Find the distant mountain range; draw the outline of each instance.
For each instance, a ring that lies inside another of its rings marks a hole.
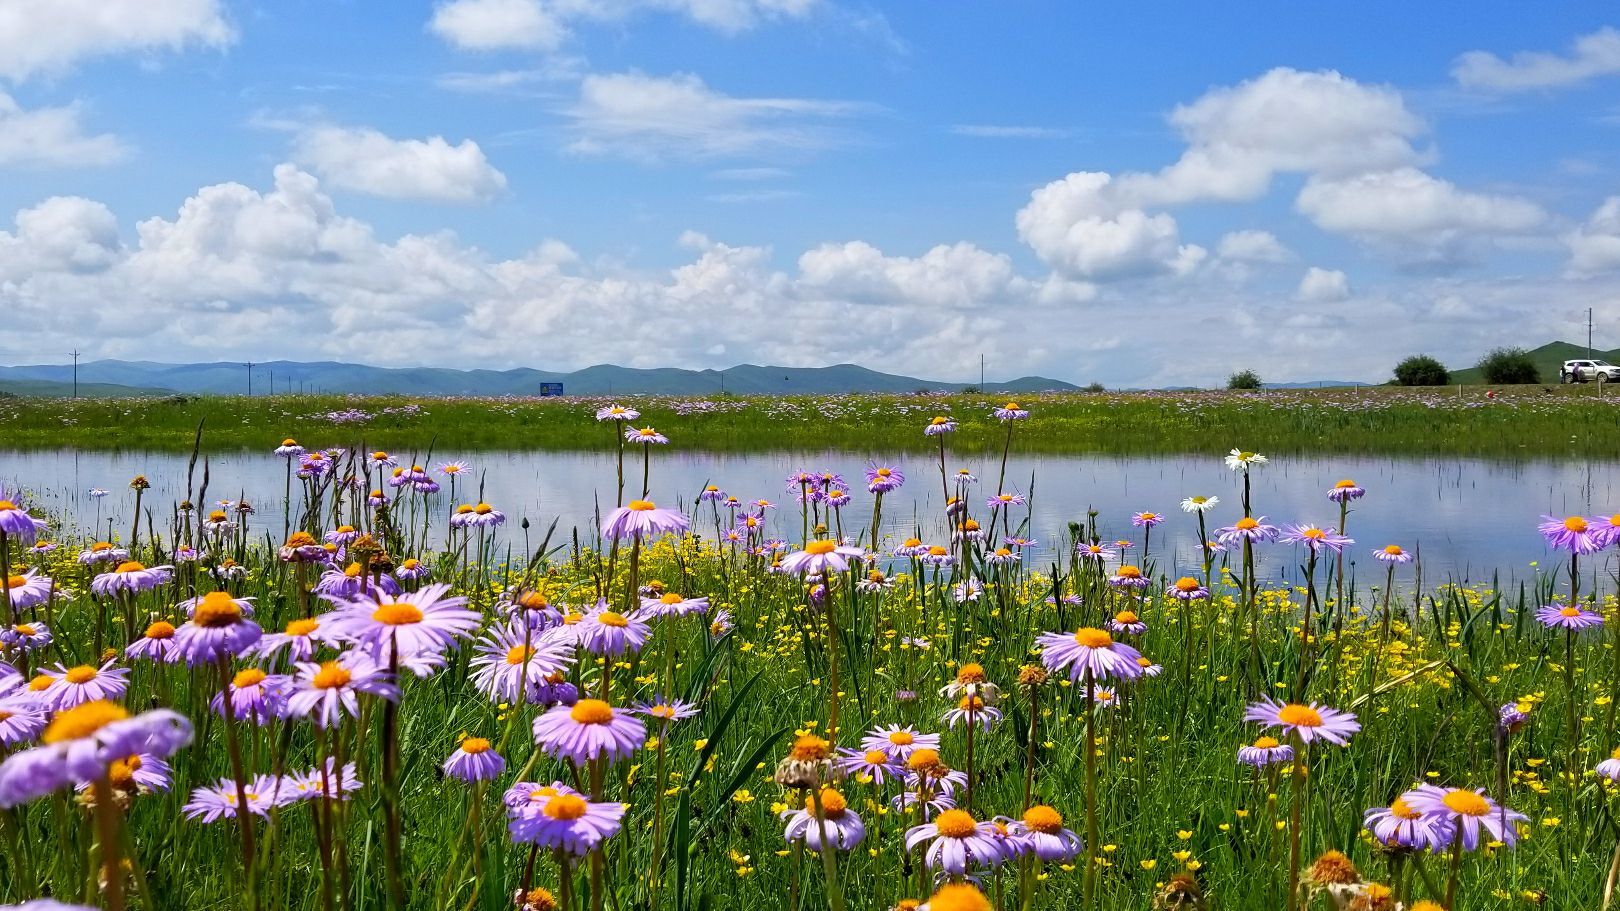
[[[560,383],[568,395],[668,394],[673,395],[712,395],[722,393],[768,395],[960,391],[978,384],[944,382],[884,373],[849,364],[812,368],[741,365],[721,371],[668,368],[646,369],[599,365],[564,373],[521,368],[501,371],[436,368],[387,368],[345,363],[275,361],[252,366],[252,393],[265,394],[273,382],[276,393],[305,392],[439,396],[539,395],[541,383]],[[102,360],[80,363],[78,370],[80,396],[191,394],[246,394],[249,387],[249,368],[238,362],[171,364],[139,361]],[[62,396],[72,392],[73,367],[64,365],[0,366],[0,391],[18,395]],[[1077,389],[1072,383],[1030,375],[1007,382],[987,382],[983,391],[1015,393]]]

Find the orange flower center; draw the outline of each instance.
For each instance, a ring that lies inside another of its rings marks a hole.
[[[586,815],[588,805],[584,799],[572,794],[559,794],[550,798],[543,807],[544,814],[552,819],[567,821],[578,819]]]
[[[228,593],[219,591],[206,593],[194,607],[192,619],[197,626],[207,628],[218,628],[230,626],[240,621],[243,616],[242,608]]]
[[[1242,517],[1235,524],[1235,528],[1242,530],[1253,530],[1259,527],[1258,521],[1250,517]]]
[[[939,753],[933,749],[921,748],[911,753],[907,760],[908,767],[913,771],[924,771],[938,767],[941,763]]]
[[[618,628],[626,628],[629,624],[628,619],[621,614],[611,611],[603,611],[597,614],[597,621],[600,625]]]
[[[968,837],[977,831],[977,821],[968,812],[958,809],[951,809],[941,812],[934,822],[940,836],[959,839]]]
[[[493,511],[493,507],[486,503],[479,503],[474,508],[474,512],[480,515],[487,515]]]
[[[285,635],[301,637],[311,635],[319,626],[319,620],[312,618],[294,619],[286,624]]]
[[[847,809],[847,800],[838,792],[831,789],[823,789],[819,792],[823,815],[828,818],[837,818],[843,816]],[[808,796],[805,801],[805,807],[806,811],[814,814],[814,801]]]
[[[607,724],[614,719],[614,711],[611,705],[604,701],[596,699],[580,699],[570,710],[570,718],[577,723],[595,725]]]
[[[1403,796],[1396,798],[1390,806],[1390,813],[1397,818],[1405,820],[1412,820],[1421,818],[1422,814],[1410,806],[1410,805]]]
[[[1565,606],[1558,612],[1565,617],[1575,617],[1579,616],[1581,612],[1580,609],[1574,606]]]
[[[491,749],[491,744],[488,739],[476,737],[469,737],[462,741],[461,748],[464,753],[473,754],[479,754],[487,752]]]
[[[1201,586],[1197,579],[1190,577],[1181,577],[1174,583],[1174,587],[1179,591],[1184,592],[1191,592],[1196,590]]]
[[[1339,481],[1335,484],[1336,489],[1346,489],[1355,487],[1356,485],[1353,480],[1345,479]]]
[[[1275,738],[1270,736],[1261,736],[1254,742],[1253,747],[1259,749],[1274,749],[1280,746],[1280,742]]]
[[[1323,723],[1323,719],[1317,711],[1309,706],[1300,704],[1289,704],[1282,707],[1278,712],[1278,720],[1285,725],[1300,727],[1320,727]]]
[[[41,737],[43,743],[52,744],[89,737],[109,724],[128,719],[130,713],[120,705],[104,700],[95,700],[58,712],[46,728]]]
[[[1123,565],[1117,570],[1117,575],[1123,578],[1132,579],[1141,577],[1141,570],[1137,567],[1133,565]]]
[[[1116,614],[1115,621],[1121,624],[1134,624],[1139,622],[1139,617],[1134,611],[1125,610]]]
[[[979,663],[969,663],[961,666],[958,671],[956,678],[958,683],[965,684],[984,683],[987,678],[985,670]]]
[[[415,624],[423,621],[424,615],[420,608],[413,604],[406,602],[391,603],[379,605],[373,613],[373,619],[379,623],[389,626],[398,626]]]
[[[887,754],[880,750],[872,750],[864,752],[863,761],[870,765],[882,765],[888,763]]]
[[[684,599],[680,594],[671,592],[661,596],[660,603],[667,605],[672,605],[681,603]]]
[[[144,571],[147,568],[142,564],[135,561],[128,561],[119,564],[114,571],[120,573],[124,573]]]
[[[1474,817],[1482,817],[1487,815],[1491,812],[1489,804],[1484,798],[1475,792],[1462,789],[1453,789],[1447,793],[1443,799],[1445,806],[1459,814]]]
[[[1075,634],[1074,638],[1079,645],[1089,648],[1110,648],[1113,643],[1112,637],[1105,631],[1094,628],[1080,628]]]
[[[1045,805],[1035,805],[1025,812],[1023,819],[1026,826],[1031,830],[1045,834],[1055,834],[1062,830],[1063,818],[1053,807]]]
[[[510,648],[507,652],[505,658],[505,662],[509,665],[515,666],[521,664],[533,655],[535,651],[532,647],[523,645],[518,645]]]
[[[260,684],[267,676],[264,671],[256,668],[250,668],[241,671],[234,675],[232,684],[235,689],[242,689]]]
[[[655,505],[652,501],[641,499],[636,499],[627,504],[627,508],[633,511],[650,511],[656,509]]]
[[[336,661],[327,661],[322,664],[312,681],[312,686],[318,689],[337,689],[347,686],[352,678],[351,672]]]
[[[1588,528],[1588,524],[1584,518],[1579,516],[1572,516],[1563,521],[1564,527],[1569,531],[1575,533],[1584,533]]]
[[[811,734],[798,736],[790,753],[790,758],[797,761],[819,762],[829,758],[831,749],[830,743],[821,737]]]
[[[833,552],[837,546],[835,541],[828,540],[816,540],[808,543],[805,547],[805,552],[810,554],[819,555],[824,555]]]
[[[95,679],[98,675],[98,669],[90,665],[80,665],[69,670],[62,676],[67,682],[75,684],[83,684]]]
[[[908,731],[895,731],[888,735],[889,742],[898,746],[908,746],[912,744],[915,739],[913,734]]]

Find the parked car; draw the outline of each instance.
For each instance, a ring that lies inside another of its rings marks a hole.
[[[1596,380],[1604,382],[1614,382],[1620,379],[1620,366],[1612,365],[1603,360],[1585,359],[1564,361],[1560,371],[1560,383],[1584,382]]]

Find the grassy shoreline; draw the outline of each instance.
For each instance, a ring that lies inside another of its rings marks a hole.
[[[1141,455],[1205,452],[1211,439],[1239,445],[1263,441],[1266,452],[1521,458],[1620,456],[1620,397],[1598,398],[1593,387],[1557,388],[1530,386],[1505,388],[1489,399],[1482,390],[1372,388],[1227,392],[1046,393],[1020,398],[1033,417],[1017,428],[1017,447],[1025,452]],[[205,450],[268,449],[289,435],[311,446],[360,442],[394,451],[591,450],[612,446],[610,428],[594,425],[594,410],[610,400],[595,398],[421,398],[390,396],[279,396],[136,399],[0,399],[0,448],[189,451],[201,423]],[[950,444],[957,451],[995,451],[1004,442],[1004,429],[990,413],[1003,399],[975,394],[758,398],[624,397],[618,400],[643,412],[638,424],[655,426],[681,448],[717,451],[801,450],[926,451],[933,447],[920,429],[935,414],[949,414],[961,423]]]

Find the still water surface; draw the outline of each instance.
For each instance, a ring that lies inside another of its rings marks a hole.
[[[1280,457],[1254,471],[1254,509],[1274,522],[1337,523],[1337,507],[1323,495],[1340,478],[1352,478],[1369,492],[1351,508],[1348,531],[1364,585],[1384,576],[1369,552],[1390,542],[1421,550],[1425,580],[1487,580],[1498,570],[1504,579],[1529,579],[1552,563],[1534,527],[1541,514],[1606,513],[1620,510],[1620,462],[1504,462],[1486,460]],[[1141,540],[1141,531],[1130,527],[1130,514],[1148,509],[1168,516],[1151,541],[1151,551],[1163,574],[1189,570],[1197,565],[1197,523],[1177,507],[1186,495],[1220,496],[1209,527],[1231,524],[1241,513],[1241,480],[1218,457],[1039,456],[1010,460],[1007,488],[1030,495],[1030,506],[1014,513],[1014,525],[1028,516],[1027,535],[1041,542],[1030,563],[1043,568],[1054,559],[1067,525],[1096,509],[1103,537]],[[48,509],[72,515],[81,526],[128,528],[132,497],[126,484],[139,473],[153,484],[146,501],[162,512],[185,494],[188,456],[170,453],[62,451],[0,451],[0,478],[24,486]],[[660,505],[690,505],[705,484],[715,484],[745,500],[765,497],[780,506],[771,516],[777,534],[794,541],[800,536],[798,506],[783,481],[795,469],[839,471],[849,480],[855,500],[844,510],[845,531],[853,535],[868,525],[872,505],[861,474],[867,457],[849,452],[725,454],[670,450],[654,453],[651,488]],[[612,453],[570,452],[486,452],[467,459],[473,471],[463,477],[457,499],[473,501],[480,482],[485,500],[508,514],[508,533],[525,517],[541,531],[556,517],[562,538],[576,525],[586,536],[598,501],[612,505],[615,485]],[[255,525],[280,532],[284,463],[272,455],[253,453],[209,454],[209,500],[246,498],[259,510]],[[901,466],[909,479],[901,490],[884,498],[883,532],[900,539],[922,528],[925,541],[941,538],[939,464],[916,453],[879,462]],[[982,518],[984,497],[995,492],[998,464],[993,456],[947,461],[950,472],[964,466],[980,476],[968,501]],[[1297,557],[1284,548],[1269,548],[1263,561],[1269,575],[1295,574]],[[698,510],[697,528],[713,533],[707,506]],[[627,471],[639,493],[640,461]],[[88,496],[91,487],[111,491],[105,499]],[[436,497],[448,513],[448,489]]]

